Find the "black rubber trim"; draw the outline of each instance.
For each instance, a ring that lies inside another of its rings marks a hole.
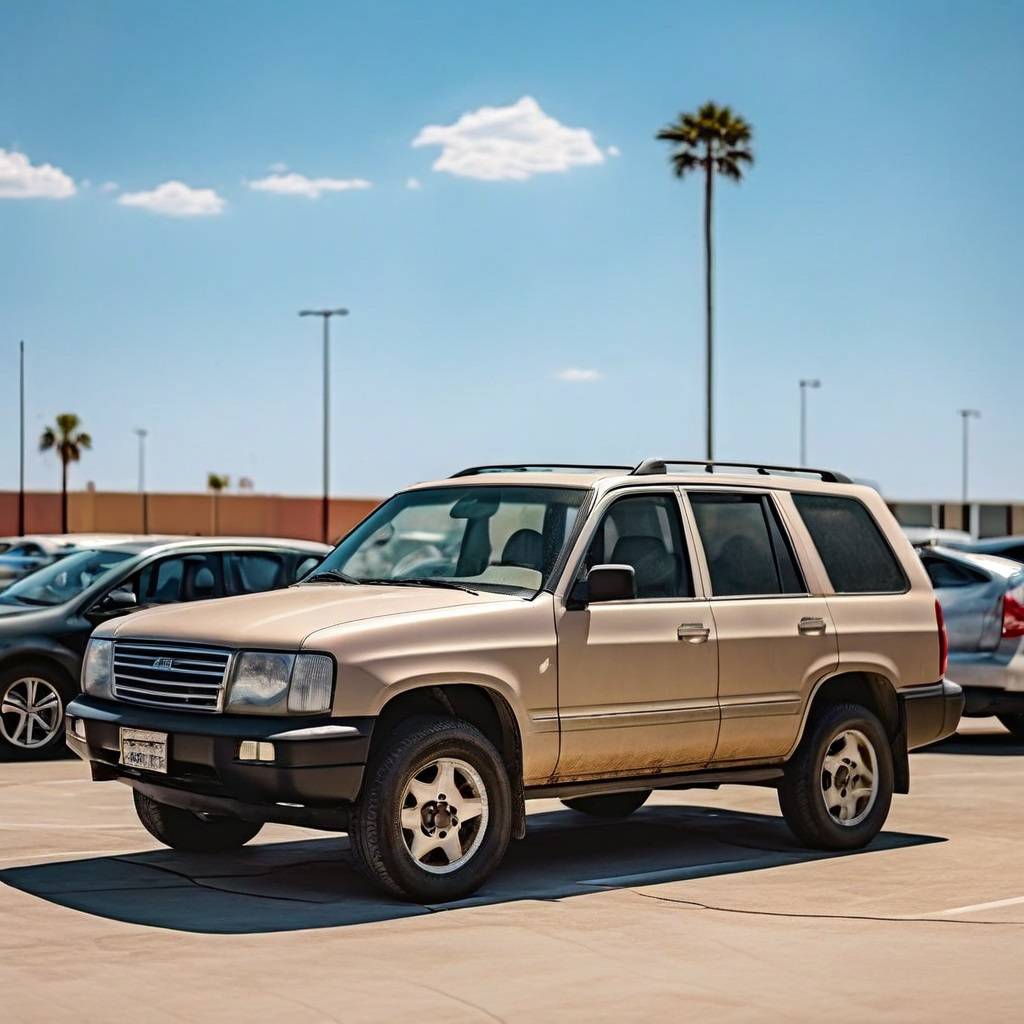
[[[901,706],[901,718],[906,724],[906,746],[909,751],[937,741],[955,732],[964,708],[964,692],[959,685],[948,680],[943,680],[933,684],[899,691],[898,696]]]
[[[964,686],[965,704],[964,714],[968,716],[987,716],[1001,714],[1024,714],[1024,692],[1011,692],[990,688]]]

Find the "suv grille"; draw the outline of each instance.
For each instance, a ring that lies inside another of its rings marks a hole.
[[[192,711],[215,712],[220,711],[225,681],[231,656],[229,651],[213,648],[128,641],[114,641],[113,694],[118,700],[144,705]]]

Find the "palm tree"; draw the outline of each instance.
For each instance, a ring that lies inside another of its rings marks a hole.
[[[680,113],[676,121],[660,130],[655,138],[673,144],[671,161],[676,177],[681,178],[702,167],[705,175],[705,209],[704,213],[706,308],[706,459],[713,460],[713,321],[712,298],[712,213],[713,179],[715,171],[736,182],[742,181],[744,164],[750,165],[755,161],[750,146],[752,135],[751,126],[727,106],[722,107],[709,100],[694,113]]]
[[[67,489],[68,463],[80,461],[82,451],[92,449],[92,440],[89,434],[79,430],[81,419],[74,413],[61,413],[56,418],[56,426],[47,426],[40,437],[39,447],[41,452],[55,450],[60,458],[62,467],[61,488],[61,520],[63,533],[68,533],[68,510]]]
[[[219,527],[218,518],[218,495],[229,487],[230,483],[230,476],[209,472],[207,479],[207,488],[211,491],[212,497],[212,514],[213,520],[212,533],[217,536]]]

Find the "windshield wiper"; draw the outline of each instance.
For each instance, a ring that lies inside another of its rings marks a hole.
[[[364,581],[337,570],[322,570],[299,582],[305,583],[318,582],[316,581],[342,583],[354,585],[361,585]]]
[[[366,578],[358,581],[365,584],[431,587],[458,590],[477,596],[480,592],[463,584],[448,580],[437,578]]]

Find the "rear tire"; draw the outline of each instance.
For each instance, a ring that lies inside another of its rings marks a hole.
[[[824,709],[808,723],[804,736],[795,754],[785,767],[785,775],[778,791],[780,807],[790,829],[806,846],[827,850],[849,850],[861,848],[871,841],[882,828],[890,809],[894,785],[892,753],[885,731],[877,717],[860,704],[845,703]]]
[[[643,806],[651,794],[650,789],[630,792],[608,794],[565,799],[560,802],[572,810],[595,817],[605,819],[619,819],[627,817]]]
[[[511,836],[512,810],[511,789],[507,770],[495,746],[473,725],[457,719],[418,715],[390,735],[368,766],[362,792],[352,812],[349,835],[356,865],[372,882],[390,894],[426,904],[454,901],[476,890],[500,864]]]
[[[135,790],[133,794],[136,811],[141,822],[148,832],[165,845],[182,852],[209,853],[219,853],[240,848],[261,832],[262,824],[226,817],[203,818],[190,811],[164,804]]]
[[[51,663],[38,661],[21,663],[0,672],[0,759],[26,761],[56,758],[65,752],[64,723],[66,706],[78,692],[78,686],[60,669]]]
[[[1016,713],[1009,713],[1007,714],[1001,714],[997,716],[999,720],[1010,733],[1018,740],[1024,741],[1024,714]]]

